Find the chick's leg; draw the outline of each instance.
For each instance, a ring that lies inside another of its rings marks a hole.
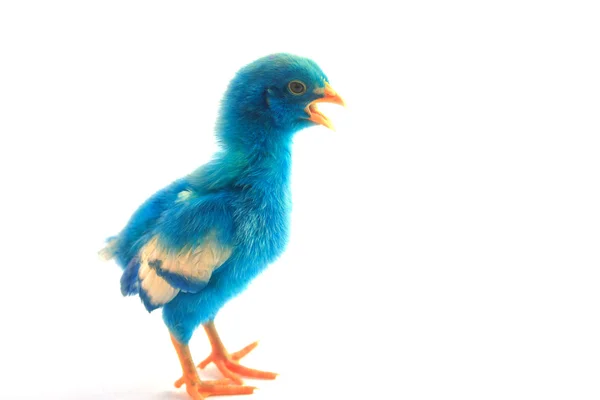
[[[178,388],[185,384],[187,393],[195,400],[204,400],[205,397],[217,395],[228,395],[253,394],[254,387],[244,386],[232,385],[230,380],[226,379],[225,380],[204,382],[200,380],[198,373],[192,359],[189,347],[185,344],[180,343],[172,336],[170,336],[180,361],[183,373],[183,377],[178,380],[174,385]]]
[[[224,377],[238,384],[243,384],[241,377],[245,377],[259,379],[275,379],[278,374],[271,372],[261,371],[254,369],[248,368],[239,364],[239,360],[253,350],[259,344],[256,342],[252,343],[241,350],[231,354],[227,351],[218,334],[213,321],[210,321],[203,325],[211,344],[212,350],[211,354],[202,362],[198,364],[198,368],[202,369],[212,362],[215,364]]]

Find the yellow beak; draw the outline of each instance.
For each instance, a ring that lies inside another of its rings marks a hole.
[[[305,109],[305,111],[308,115],[309,120],[316,123],[327,127],[330,129],[335,130],[334,126],[328,118],[317,109],[317,104],[322,102],[327,103],[331,103],[340,105],[345,106],[345,102],[329,84],[325,82],[325,87],[322,89],[316,89],[323,94],[323,96],[311,102]]]

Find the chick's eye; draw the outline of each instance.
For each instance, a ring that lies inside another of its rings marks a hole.
[[[303,82],[296,80],[292,81],[288,84],[288,87],[291,93],[295,95],[300,95],[306,92],[306,86]]]

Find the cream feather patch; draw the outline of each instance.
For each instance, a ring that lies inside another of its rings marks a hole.
[[[138,275],[141,285],[141,289],[143,289],[151,303],[154,305],[164,305],[170,301],[179,293],[179,289],[174,288],[163,278],[159,276],[156,271],[149,266],[147,261],[141,263]]]
[[[163,305],[173,299],[180,291],[168,281],[162,275],[177,276],[196,283],[208,282],[214,270],[221,266],[231,255],[231,248],[220,245],[216,239],[216,235],[212,232],[204,240],[201,245],[194,247],[187,247],[177,252],[171,251],[162,245],[158,236],[153,237],[140,251],[140,267],[138,275],[142,288],[154,305]],[[155,264],[159,260],[159,265]]]

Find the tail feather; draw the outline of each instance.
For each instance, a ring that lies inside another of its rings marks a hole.
[[[113,259],[116,255],[118,244],[117,238],[118,237],[114,236],[107,239],[105,247],[101,249],[98,253],[99,257],[103,260],[105,261],[109,261]]]
[[[139,293],[139,283],[138,279],[139,261],[135,256],[123,269],[123,273],[120,281],[121,285],[121,291],[123,296],[135,295]],[[120,243],[117,236],[107,238],[105,247],[98,252],[100,258],[105,261],[109,261],[116,258],[117,262],[120,266],[122,261],[117,257]]]

